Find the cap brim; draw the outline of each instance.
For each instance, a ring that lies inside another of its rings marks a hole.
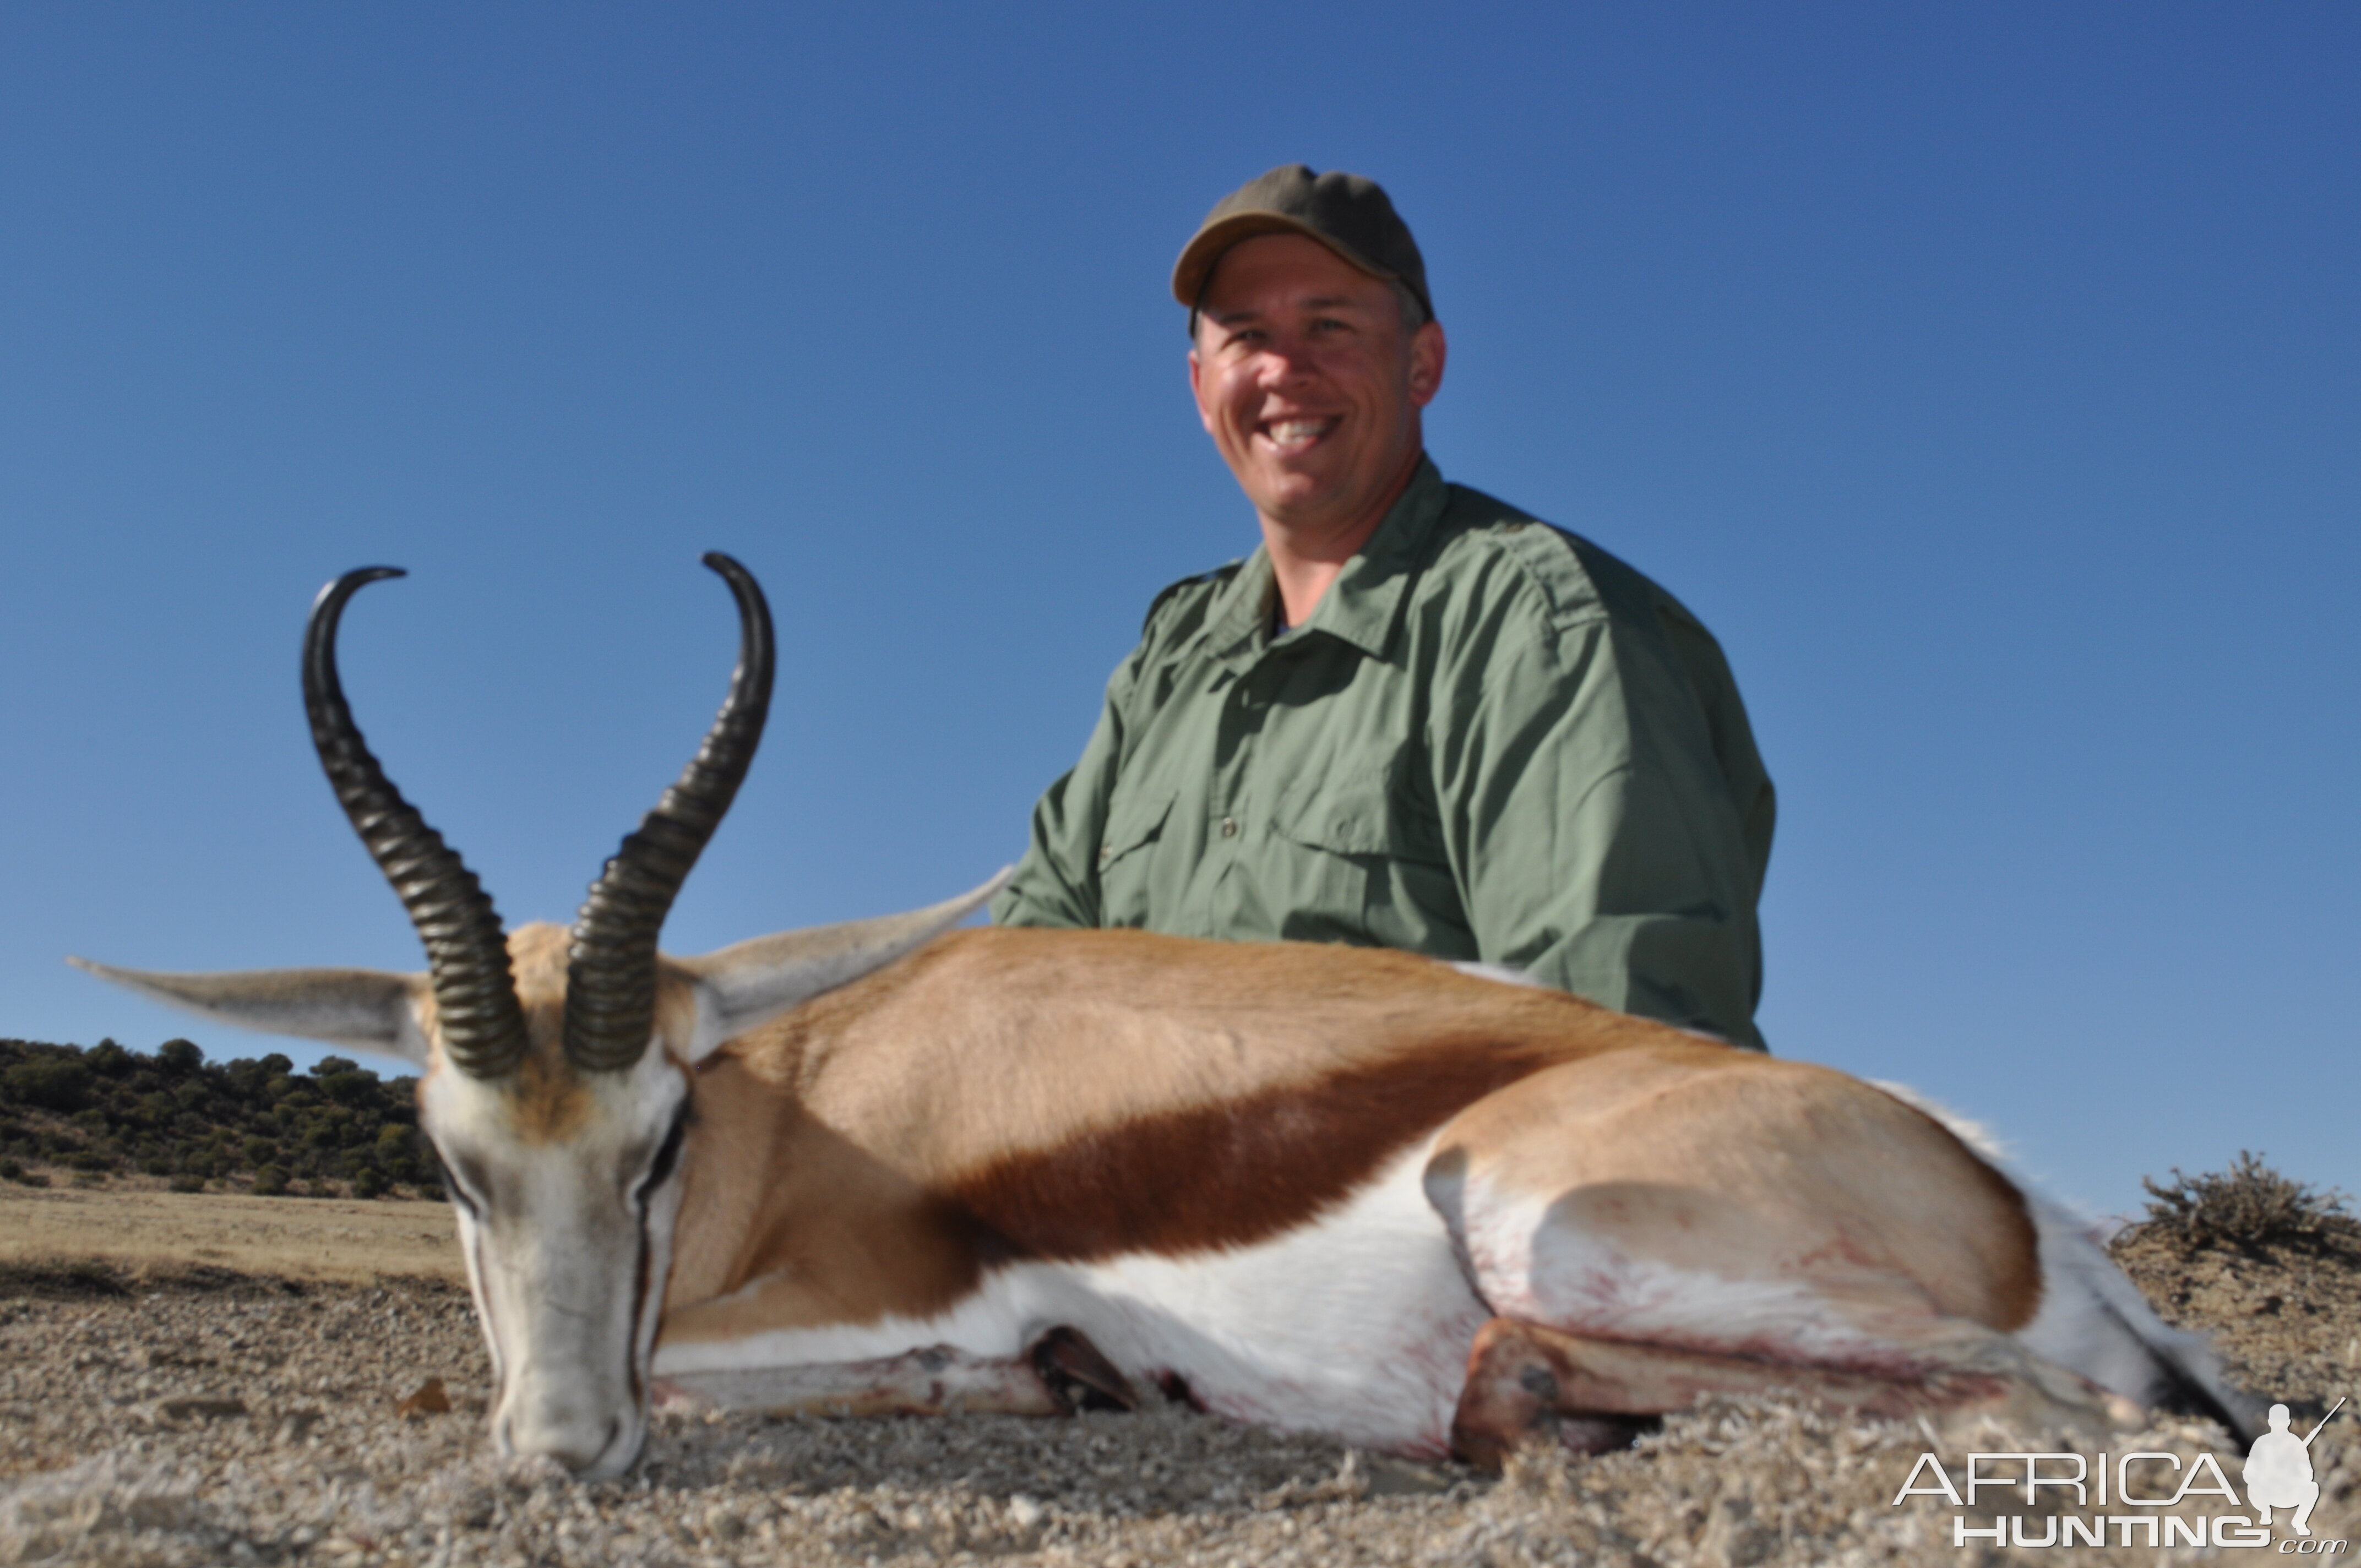
[[[1176,302],[1195,310],[1216,263],[1228,249],[1246,239],[1270,234],[1296,234],[1318,242],[1357,269],[1380,280],[1394,280],[1397,274],[1377,265],[1332,236],[1293,217],[1271,212],[1243,212],[1207,225],[1190,241],[1176,263],[1171,285]]]

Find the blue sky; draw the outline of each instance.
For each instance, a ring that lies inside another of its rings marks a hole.
[[[478,869],[509,918],[559,917],[693,748],[725,684],[735,630],[700,551],[730,549],[762,576],[780,618],[785,666],[765,753],[666,933],[675,951],[934,900],[1016,858],[1033,796],[1071,761],[1157,588],[1252,547],[1252,520],[1188,406],[1170,259],[1217,196],[1282,160],[1377,176],[1418,231],[1454,356],[1428,433],[1443,470],[1591,536],[1673,587],[1723,639],[1783,798],[1764,915],[1773,1048],[1913,1084],[1995,1124],[2059,1190],[2106,1210],[2136,1206],[2138,1177],[2262,1150],[2294,1176],[2361,1190],[2361,1025],[2347,1000],[2361,956],[2361,647],[2349,602],[2361,552],[2361,14],[2349,5],[921,7],[19,5],[0,11],[0,724],[7,737],[0,1034],[140,1047],[186,1033],[219,1057],[288,1047],[191,1025],[66,969],[65,952],[159,969],[420,962],[413,936],[320,781],[300,719],[293,655],[310,594],[354,565],[406,565],[347,616],[346,685],[390,772]]]

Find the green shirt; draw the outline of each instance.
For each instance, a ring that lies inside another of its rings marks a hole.
[[[1752,1017],[1762,981],[1756,906],[1773,834],[1775,801],[1728,664],[1711,634],[1664,589],[1595,545],[1442,477],[1429,461],[1301,628],[1275,636],[1276,585],[1266,551],[1167,589],[1149,609],[1140,645],[1112,676],[1101,718],[1076,767],[1041,797],[1026,857],[993,910],[1001,925],[1135,927],[1203,938],[1345,942],[1505,964],[1609,1006],[1762,1046]]]

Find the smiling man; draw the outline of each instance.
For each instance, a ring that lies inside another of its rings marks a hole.
[[[1082,761],[1040,800],[1027,856],[994,909],[1003,925],[1135,927],[1211,938],[1345,941],[1503,964],[1601,1003],[1754,1045],[1762,970],[1755,909],[1770,848],[1775,803],[1735,685],[1717,641],[1671,595],[1605,551],[1477,491],[1445,482],[1424,451],[1421,412],[1441,389],[1447,352],[1417,247],[1381,188],[1358,176],[1276,169],[1218,203],[1179,258],[1172,291],[1191,312],[1190,378],[1201,420],[1256,511],[1262,543],[1250,557],[1167,588],[1149,609],[1140,645],[1116,672]]]

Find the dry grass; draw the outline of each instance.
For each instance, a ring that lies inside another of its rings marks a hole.
[[[449,1209],[436,1202],[262,1198],[236,1194],[170,1192],[159,1180],[137,1187],[118,1183],[103,1189],[0,1187],[0,1266],[66,1260],[101,1263],[133,1272],[213,1268],[256,1276],[359,1282],[383,1276],[433,1276],[459,1281],[465,1275]]]

